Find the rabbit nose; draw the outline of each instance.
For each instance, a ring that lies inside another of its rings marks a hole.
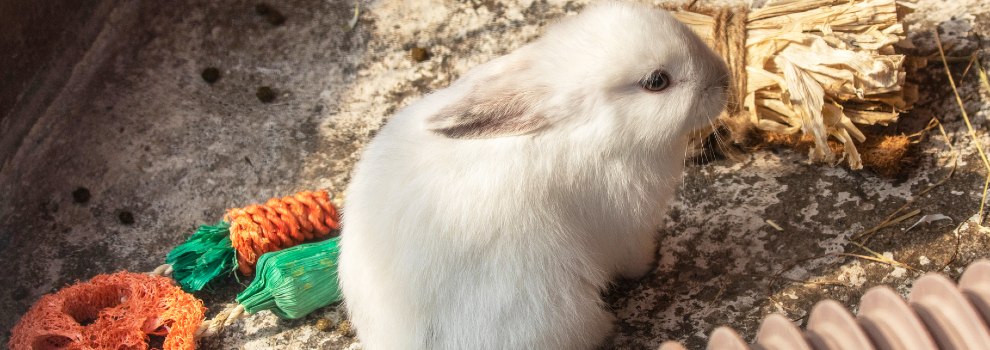
[[[724,91],[728,91],[731,85],[731,77],[726,74],[722,74],[714,77],[710,84],[706,88],[706,90],[718,89],[722,89]]]
[[[730,87],[731,82],[731,78],[728,74],[724,74],[717,77],[715,83],[714,82],[714,87],[719,87],[723,89],[728,90]]]

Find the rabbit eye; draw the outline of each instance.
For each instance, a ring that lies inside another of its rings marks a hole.
[[[644,78],[640,81],[640,85],[647,90],[656,92],[661,91],[667,88],[670,84],[670,80],[669,75],[665,72],[661,70],[655,70],[648,76]]]

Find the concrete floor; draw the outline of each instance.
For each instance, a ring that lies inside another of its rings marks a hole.
[[[509,51],[538,36],[542,27],[556,18],[579,10],[587,1],[384,1],[362,4],[362,15],[353,31],[346,26],[353,13],[353,2],[289,0],[272,4],[287,18],[281,25],[255,13],[255,1],[115,1],[92,44],[69,71],[64,86],[34,119],[29,132],[0,170],[0,304],[0,340],[5,344],[11,327],[37,298],[74,281],[117,270],[150,271],[200,224],[218,220],[226,209],[305,189],[320,188],[341,192],[362,146],[391,113],[433,89],[441,88],[471,67]],[[885,179],[868,172],[806,164],[801,153],[765,150],[690,167],[668,224],[662,227],[658,269],[642,280],[618,282],[605,296],[619,318],[618,331],[608,348],[649,348],[671,338],[700,349],[712,327],[728,324],[752,338],[762,316],[779,311],[801,323],[815,301],[831,297],[853,308],[867,288],[886,283],[904,294],[924,271],[941,271],[956,278],[962,266],[990,252],[990,229],[969,220],[977,213],[985,174],[938,64],[932,64],[917,77],[924,86],[921,104],[906,118],[905,130],[933,116],[940,118],[961,160],[954,177],[910,205],[925,214],[943,214],[951,218],[906,229],[919,217],[878,233],[868,246],[919,270],[914,271],[863,260],[822,255],[839,252],[864,253],[848,243],[850,236],[876,225],[883,217],[949,173],[951,150],[936,131],[918,146],[916,167],[896,179]],[[201,343],[203,348],[344,348],[360,346],[334,326],[318,330],[317,322],[335,325],[345,317],[337,307],[327,307],[297,321],[283,321],[264,311]],[[918,54],[933,53],[930,31],[940,27],[955,56],[970,54],[981,45],[976,36],[990,37],[990,6],[978,0],[950,1],[919,0],[919,13],[909,18]],[[972,73],[960,80],[962,95],[985,145],[990,105]],[[201,293],[212,313],[224,307],[243,286],[231,281],[211,293]],[[431,55],[424,63],[408,59],[408,49],[426,46]],[[221,79],[209,85],[200,75],[208,66],[220,69]],[[275,89],[275,100],[264,104],[255,94],[262,85]],[[783,230],[773,229],[765,220],[775,221]],[[91,194],[81,202],[81,187]],[[966,64],[953,66],[959,74]]]

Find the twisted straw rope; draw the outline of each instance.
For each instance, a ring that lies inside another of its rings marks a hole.
[[[195,338],[211,337],[222,332],[223,329],[237,320],[251,315],[246,312],[244,306],[236,303],[234,306],[226,308],[216,315],[213,319],[201,323],[195,334]]]
[[[726,108],[726,112],[730,118],[743,115],[744,99],[747,93],[746,48],[746,30],[749,8],[745,6],[731,6],[729,7],[718,7],[708,10],[714,12],[716,20],[713,30],[714,45],[715,51],[725,58],[731,77],[729,100]]]

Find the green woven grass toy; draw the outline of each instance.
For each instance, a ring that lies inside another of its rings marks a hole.
[[[255,313],[262,310],[270,310],[283,319],[294,319],[302,317],[317,309],[341,300],[342,296],[338,287],[337,267],[336,263],[339,253],[339,236],[325,241],[305,244],[277,252],[262,255],[258,262],[258,273],[253,282],[237,296],[237,301],[249,313]]]

